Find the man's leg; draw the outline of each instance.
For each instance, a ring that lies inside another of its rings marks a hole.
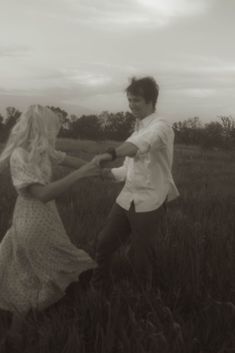
[[[166,212],[166,208],[165,204],[156,210],[149,212],[136,212],[135,208],[133,203],[129,212],[129,216],[132,232],[132,247],[130,255],[133,268],[137,283],[143,288],[148,288],[152,286],[152,279],[154,267],[156,266],[156,256],[157,242],[160,237],[164,237],[166,233],[167,229]]]
[[[92,279],[92,283],[93,287],[98,288],[106,287],[104,286],[110,278],[110,269],[113,255],[114,251],[118,249],[130,235],[130,226],[126,210],[125,210],[115,203],[112,208],[105,225],[98,237],[96,253],[97,268],[94,271]]]

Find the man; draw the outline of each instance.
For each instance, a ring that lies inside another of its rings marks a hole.
[[[125,181],[125,185],[112,208],[105,225],[98,238],[96,259],[98,266],[93,275],[92,283],[95,288],[102,287],[110,273],[110,267],[113,254],[120,246],[126,240],[131,236],[132,257],[131,262],[139,284],[145,288],[151,286],[157,237],[166,231],[166,208],[165,204],[178,196],[178,191],[173,180],[171,171],[173,159],[173,153],[174,133],[169,123],[165,120],[157,116],[155,109],[159,91],[159,87],[153,78],[149,77],[138,79],[133,78],[126,90],[129,107],[136,119],[135,131],[127,140],[118,147],[109,149],[104,153],[95,157],[93,161],[99,164],[113,160],[120,157],[125,157],[124,163],[120,168],[104,169],[104,174],[119,181]]]

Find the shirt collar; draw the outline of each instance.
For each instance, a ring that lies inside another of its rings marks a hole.
[[[154,112],[152,113],[143,119],[137,119],[135,125],[135,130],[138,131],[138,130],[146,127],[150,125],[153,120],[158,119],[156,112]]]

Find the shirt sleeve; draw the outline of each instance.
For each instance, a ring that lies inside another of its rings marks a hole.
[[[125,181],[127,173],[127,168],[128,160],[129,159],[125,158],[123,165],[117,168],[113,168],[112,167],[111,172],[114,177],[116,181],[120,182]]]
[[[139,150],[142,153],[148,152],[149,150],[154,148],[156,149],[160,149],[166,145],[168,141],[171,134],[172,134],[171,127],[167,124],[163,122],[158,122],[141,131],[138,132],[140,133],[131,135],[126,141],[127,142],[133,143]]]
[[[19,190],[25,188],[30,185],[38,183],[41,184],[45,184],[45,183],[40,177],[36,167],[33,163],[28,162],[28,158],[27,152],[19,148],[18,148],[13,151],[13,152],[10,158],[10,166],[12,181],[15,188]]]
[[[51,158],[52,163],[56,164],[60,164],[64,162],[62,161],[64,161],[66,157],[66,153],[64,152],[55,150],[52,155]]]

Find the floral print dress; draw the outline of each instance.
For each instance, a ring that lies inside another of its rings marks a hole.
[[[43,156],[41,166],[29,162],[29,153],[22,148],[16,148],[11,155],[10,162],[11,175],[14,186],[18,194],[14,210],[12,225],[5,235],[0,244],[0,308],[11,312],[26,313],[31,309],[41,310],[56,302],[64,295],[66,287],[73,281],[77,281],[80,273],[85,270],[95,267],[95,263],[86,252],[74,246],[69,239],[59,215],[54,200],[44,203],[32,197],[27,190],[27,186],[36,183],[46,185],[51,179],[51,164],[63,162],[65,154],[56,150],[52,161],[47,155]]]

